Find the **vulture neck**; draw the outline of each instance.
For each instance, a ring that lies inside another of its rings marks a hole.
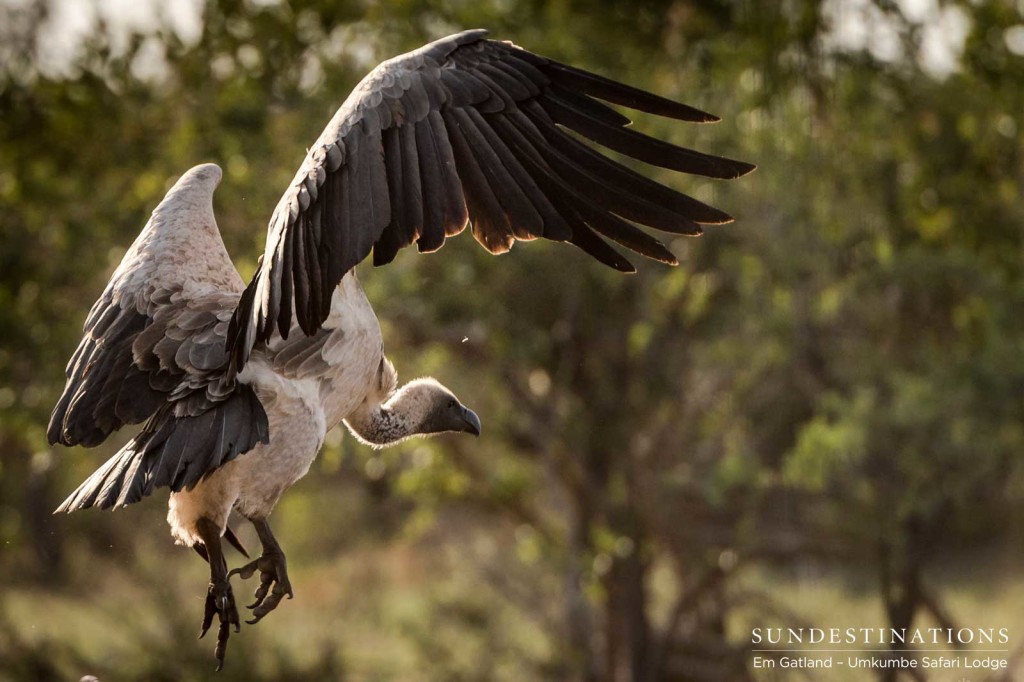
[[[364,402],[362,406],[345,420],[348,427],[361,441],[371,446],[378,448],[394,444],[416,434],[416,425],[405,415],[385,404],[370,405]]]
[[[401,394],[397,389],[398,377],[393,365],[386,357],[382,357],[373,386],[360,406],[344,420],[350,431],[361,441],[374,447],[384,447],[398,442],[416,434],[416,428],[420,422],[398,404]]]

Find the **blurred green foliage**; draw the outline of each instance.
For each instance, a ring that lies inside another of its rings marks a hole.
[[[509,256],[492,259],[467,238],[455,239],[436,257],[404,253],[388,268],[360,271],[400,374],[436,374],[484,418],[479,442],[447,437],[372,453],[336,430],[308,478],[290,492],[275,514],[279,536],[294,565],[296,598],[267,621],[232,638],[224,679],[738,680],[750,678],[747,623],[792,625],[798,617],[784,588],[812,575],[833,575],[851,599],[878,604],[877,625],[960,624],[974,611],[945,596],[963,586],[944,569],[955,564],[971,571],[1021,543],[1024,433],[1024,144],[1024,57],[1011,36],[1024,30],[1022,5],[1006,0],[925,2],[965,23],[967,36],[952,74],[935,73],[922,58],[927,26],[890,1],[850,3],[887,23],[898,50],[883,59],[871,38],[861,47],[837,47],[841,2],[724,0],[537,0],[345,2],[207,2],[194,40],[159,20],[129,35],[113,21],[97,23],[61,73],[39,67],[55,6],[41,1],[0,4],[0,582],[0,680],[67,679],[90,672],[104,679],[203,679],[213,667],[207,643],[195,644],[205,575],[200,560],[169,544],[161,494],[121,513],[52,518],[49,510],[127,436],[91,452],[48,449],[43,431],[87,310],[164,191],[193,164],[215,160],[226,172],[214,201],[221,230],[245,277],[263,246],[265,220],[306,148],[361,75],[378,61],[455,30],[486,25],[495,36],[721,114],[724,122],[700,128],[635,116],[637,128],[677,143],[756,162],[760,171],[731,185],[658,173],[658,178],[736,213],[739,222],[672,245],[683,264],[674,270],[648,263],[631,279],[605,271],[567,245],[521,245]]]

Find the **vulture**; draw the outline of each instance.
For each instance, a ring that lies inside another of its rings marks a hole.
[[[73,492],[56,511],[124,507],[163,487],[170,489],[168,521],[176,543],[194,548],[210,565],[201,637],[218,620],[217,665],[221,669],[230,631],[241,629],[230,580],[259,574],[250,623],[256,623],[293,594],[284,553],[267,520],[281,495],[307,472],[329,430],[341,422],[362,443],[381,448],[414,436],[453,432],[480,434],[481,420],[447,388],[430,377],[399,384],[395,369],[383,352],[381,329],[353,268],[372,254],[373,265],[387,265],[404,246],[432,253],[470,224],[474,238],[491,254],[507,252],[515,242],[542,239],[570,243],[610,268],[631,273],[634,267],[609,241],[643,256],[675,266],[673,253],[637,225],[676,235],[701,235],[703,225],[731,222],[730,215],[655,181],[595,149],[587,140],[639,162],[704,177],[732,179],[752,171],[755,166],[682,148],[632,130],[629,119],[610,104],[682,121],[702,123],[719,120],[703,111],[486,37],[487,31],[470,29],[379,64],[355,87],[312,147],[270,217],[264,255],[247,286],[226,251],[214,217],[212,197],[223,173],[211,162],[186,171],[161,201],[87,316],[83,339],[66,367],[66,386],[52,413],[47,433],[50,444],[97,446],[125,424],[143,424],[139,432]],[[260,557],[229,572],[221,538],[249,557],[227,524],[232,511],[252,522],[262,545]]]

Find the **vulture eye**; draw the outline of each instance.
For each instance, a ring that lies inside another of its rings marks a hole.
[[[448,407],[449,409],[454,408],[456,404],[455,401],[450,399],[448,403]]]

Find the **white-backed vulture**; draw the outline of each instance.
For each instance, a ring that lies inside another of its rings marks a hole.
[[[170,489],[169,521],[175,540],[196,549],[210,564],[211,575],[202,630],[220,619],[216,657],[222,666],[230,627],[240,628],[229,577],[260,572],[253,623],[292,595],[284,555],[266,521],[282,493],[307,472],[329,429],[343,421],[359,440],[382,447],[414,435],[481,431],[478,417],[437,381],[423,377],[399,387],[393,365],[384,357],[380,327],[352,269],[372,252],[375,266],[390,262],[401,248],[415,243],[420,251],[432,252],[471,223],[474,237],[492,254],[507,251],[516,240],[568,241],[611,268],[632,272],[632,265],[604,239],[649,258],[675,265],[673,253],[635,224],[675,234],[700,235],[702,225],[729,222],[727,214],[638,174],[580,141],[583,137],[641,162],[713,178],[736,178],[754,166],[670,145],[629,129],[630,120],[603,101],[681,121],[708,122],[717,118],[693,108],[539,56],[475,30],[447,37],[380,64],[355,88],[309,152],[270,218],[265,253],[251,282],[245,286],[224,247],[212,210],[212,196],[223,174],[215,164],[198,165],[181,177],[157,208],[88,315],[82,341],[66,368],[67,386],[53,412],[47,436],[52,444],[96,446],[125,424],[144,424],[139,433],[67,498],[58,511],[125,506],[164,486]],[[264,549],[259,559],[228,573],[220,537],[240,546],[226,522],[233,509],[254,523]]]

